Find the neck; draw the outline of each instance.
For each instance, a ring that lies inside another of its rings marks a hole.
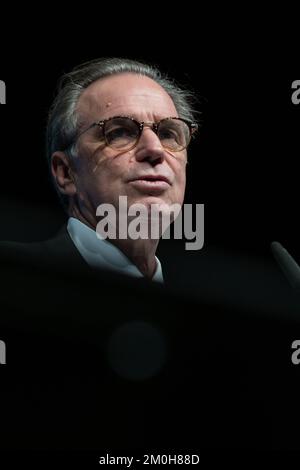
[[[109,241],[120,249],[133,263],[140,271],[144,276],[151,279],[155,273],[156,267],[156,263],[155,254],[158,244],[158,240],[147,240],[139,239],[135,240],[127,239],[125,240],[115,239]]]
[[[139,239],[133,240],[129,238],[125,239],[111,239],[107,238],[108,241],[117,247],[126,255],[145,277],[151,279],[155,273],[156,267],[156,263],[155,254],[159,241],[158,239]],[[69,209],[69,216],[77,219],[89,227],[96,231],[97,221],[93,217],[89,217],[89,213],[85,216],[75,205]]]

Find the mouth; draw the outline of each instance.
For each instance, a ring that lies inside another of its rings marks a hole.
[[[170,180],[166,177],[162,175],[142,175],[130,181],[130,185],[131,184],[143,192],[152,192],[157,193],[162,192],[168,189],[171,185]]]

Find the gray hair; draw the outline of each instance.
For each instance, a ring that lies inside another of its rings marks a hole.
[[[71,158],[75,155],[75,148],[74,143],[78,134],[79,117],[76,109],[79,98],[83,91],[91,84],[97,80],[108,76],[126,73],[130,73],[149,77],[160,85],[170,96],[180,117],[191,121],[195,121],[198,112],[194,109],[194,103],[196,103],[196,97],[194,93],[177,85],[174,80],[168,77],[167,74],[162,74],[157,67],[132,60],[120,58],[103,58],[84,63],[76,67],[70,72],[62,76],[58,84],[58,92],[50,109],[48,120],[46,136],[47,142],[47,147],[46,152],[49,165],[50,165],[52,154],[56,151],[68,149],[68,153]],[[55,185],[58,194],[65,208],[67,207],[68,198],[60,193]]]

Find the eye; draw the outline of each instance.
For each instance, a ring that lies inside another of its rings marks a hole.
[[[178,137],[178,133],[172,129],[165,129],[167,128],[160,130],[159,135],[160,138],[163,139],[175,139],[175,141]]]
[[[108,121],[105,127],[105,136],[107,144],[114,147],[119,148],[125,147],[128,145],[132,145],[138,138],[139,130],[135,123],[131,119],[127,118],[120,117],[118,118],[114,118]]]
[[[185,147],[187,143],[189,136],[189,129],[186,123],[179,119],[167,119],[160,122],[159,129],[159,137],[160,139],[166,147],[176,149],[180,147]]]
[[[120,126],[107,130],[106,134],[106,138],[108,142],[112,142],[119,139],[128,139],[135,138],[137,133],[133,130],[135,129],[130,129],[126,127]]]
[[[183,138],[182,133],[173,127],[163,127],[159,132],[159,137],[161,141],[165,143],[165,145],[172,145],[177,144],[181,145],[183,140]]]

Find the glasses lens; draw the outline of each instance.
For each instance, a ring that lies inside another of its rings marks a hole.
[[[178,151],[183,149],[187,147],[190,141],[190,130],[188,124],[183,121],[179,119],[174,119],[166,119],[161,121],[158,128],[158,136],[163,146],[168,149],[172,151]]]
[[[139,137],[139,127],[134,121],[129,118],[123,117],[109,119],[105,124],[104,132],[107,145],[117,149],[125,149],[134,145],[137,141]]]

